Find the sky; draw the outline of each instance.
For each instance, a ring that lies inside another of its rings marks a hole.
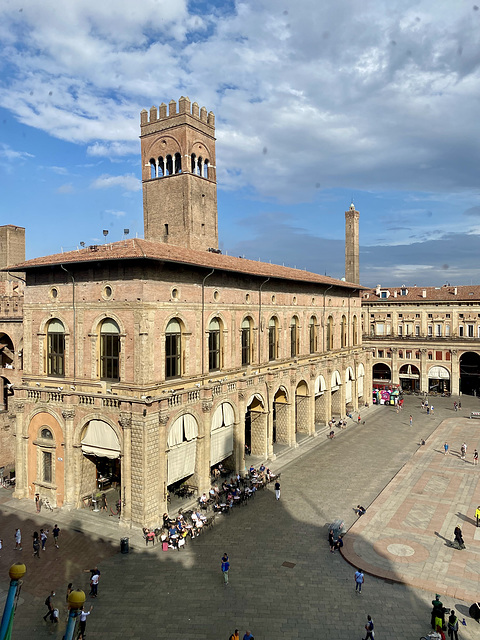
[[[132,0],[1,0],[0,13],[0,223],[25,226],[27,259],[104,241],[103,230],[109,230],[108,241],[122,240],[126,228],[131,236],[144,237],[139,132],[140,111],[184,95],[215,113],[220,248],[229,254],[300,268],[339,278],[344,276],[345,212],[353,201],[360,214],[360,281],[366,286],[432,285],[480,283],[479,237],[480,233],[480,7],[473,0],[299,0],[294,3],[271,0],[240,1]]]

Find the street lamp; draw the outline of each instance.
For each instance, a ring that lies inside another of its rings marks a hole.
[[[21,585],[21,578],[26,574],[26,566],[22,563],[14,563],[9,570],[9,575],[11,580],[0,627],[0,640],[5,640],[11,637],[11,635],[15,610],[15,601]]]
[[[84,591],[80,590],[72,590],[68,597],[68,604],[70,609],[68,623],[64,638],[64,640],[72,640],[75,628],[76,616],[77,618],[79,610],[81,610],[86,599]]]

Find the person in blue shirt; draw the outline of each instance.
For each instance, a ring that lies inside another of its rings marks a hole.
[[[221,560],[221,569],[223,573],[225,587],[226,586],[228,585],[229,577],[229,573],[228,575],[230,565],[228,555],[229,554],[225,553],[224,554]]]

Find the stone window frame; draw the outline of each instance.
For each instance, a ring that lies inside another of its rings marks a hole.
[[[110,319],[116,323],[120,330],[119,337],[120,341],[119,364],[119,380],[104,380],[113,383],[125,380],[126,370],[126,362],[127,356],[125,351],[126,345],[126,333],[122,322],[116,314],[110,313],[104,313],[95,319],[92,327],[92,331],[88,335],[91,341],[91,375],[92,379],[103,380],[101,377],[100,356],[100,336],[101,326],[104,321]]]
[[[36,448],[36,478],[33,484],[37,487],[52,489],[58,488],[55,481],[56,477],[56,446],[55,435],[51,427],[47,425],[42,425],[38,430],[37,437],[33,442],[33,444]],[[51,454],[51,480],[45,480],[44,473],[44,459],[45,454]],[[47,429],[51,435],[51,438],[42,437],[42,432]]]

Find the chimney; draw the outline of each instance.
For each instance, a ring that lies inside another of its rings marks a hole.
[[[426,289],[423,289],[422,292],[422,297],[425,298],[427,297],[427,293]]]
[[[377,296],[380,296],[381,290],[381,286],[379,283],[376,288],[375,292]]]
[[[454,290],[454,295],[457,295],[457,287],[455,287]]]
[[[393,294],[395,299],[397,296],[397,290],[395,290]]]

